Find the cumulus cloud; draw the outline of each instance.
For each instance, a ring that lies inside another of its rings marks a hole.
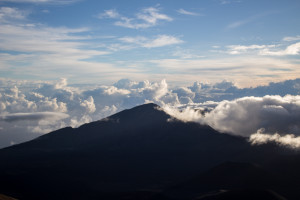
[[[248,136],[260,128],[265,128],[265,130],[271,133],[280,132],[280,133],[293,132],[299,134],[300,126],[299,122],[300,116],[300,96],[291,96],[289,95],[284,97],[276,96],[252,97],[246,97],[231,101],[223,101],[213,110],[205,116],[204,122],[210,125],[219,131],[231,133],[235,135]]]
[[[220,131],[247,137],[260,128],[265,128],[270,134],[283,133],[299,134],[299,99],[300,79],[285,81],[255,88],[237,88],[232,82],[224,81],[214,84],[210,83],[196,82],[190,86],[170,87],[165,79],[159,82],[141,81],[132,81],[128,79],[122,79],[112,85],[84,85],[70,86],[65,78],[57,81],[49,82],[42,82],[18,81],[5,79],[0,79],[1,86],[0,91],[0,138],[0,146],[8,146],[11,141],[20,142],[35,138],[39,135],[67,126],[77,127],[85,123],[101,119],[120,111],[126,109],[149,102],[155,103],[161,106],[172,116],[184,121],[194,121],[203,124],[207,124]],[[238,98],[247,95],[254,95],[257,97],[250,97]],[[267,94],[275,94],[272,96],[264,96]],[[292,94],[284,97],[287,93]]]
[[[80,105],[81,106],[85,108],[87,113],[94,113],[96,110],[95,103],[94,105],[94,100],[92,96],[91,95],[88,99],[83,101]]]
[[[101,119],[124,109],[130,108],[144,103],[150,101],[160,104],[167,102],[171,104],[178,103],[176,94],[172,94],[166,81],[156,82],[143,81],[137,82],[126,79],[121,80],[110,86],[103,85],[76,87],[72,87],[68,85],[67,80],[62,78],[61,80],[50,82],[33,82],[6,80],[0,89],[0,128],[0,146],[9,145],[10,141],[21,142],[36,137],[40,134],[43,134],[67,126],[77,127],[85,123]]]
[[[254,145],[258,145],[265,144],[270,142],[274,142],[282,146],[284,146],[295,149],[299,149],[300,147],[300,136],[298,136],[298,137],[293,134],[288,134],[281,136],[281,135],[277,133],[273,134],[268,134],[264,133],[264,129],[259,129],[257,132],[257,133],[251,135],[249,139],[249,142]]]
[[[267,96],[261,97],[245,97],[230,101],[223,101],[217,104],[217,106],[203,116],[203,112],[199,112],[199,110],[192,109],[188,107],[180,111],[172,109],[168,106],[164,108],[166,112],[178,119],[185,121],[193,121],[208,125],[221,132],[241,136],[248,137],[258,129],[263,128],[270,133],[289,133],[300,134],[300,96],[294,96],[288,95],[283,97],[279,96]]]

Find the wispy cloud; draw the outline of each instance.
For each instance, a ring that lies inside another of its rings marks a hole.
[[[29,26],[17,25],[2,25],[0,32],[0,38],[2,41],[0,45],[0,49],[6,51],[25,52],[29,53],[36,52],[52,53],[53,54],[65,55],[67,59],[67,57],[73,57],[78,56],[77,59],[82,59],[91,57],[91,56],[107,54],[108,52],[101,51],[95,50],[88,50],[83,48],[87,45],[85,42],[81,42],[80,40],[88,39],[88,36],[76,36],[76,34],[83,33],[89,29],[83,28],[74,29],[62,28],[53,28],[45,26],[37,25],[33,24]]]
[[[121,41],[127,43],[134,44],[138,45],[142,47],[149,48],[161,47],[171,45],[182,43],[183,41],[173,36],[165,35],[159,35],[154,38],[150,39],[145,37],[126,37],[120,38]]]
[[[283,41],[289,41],[287,42],[292,41],[296,41],[300,40],[300,35],[296,35],[298,36],[289,37],[285,37],[284,36]]]
[[[219,52],[224,53],[224,52],[229,54],[236,55],[250,53],[254,55],[267,56],[280,56],[299,55],[300,53],[300,41],[296,43],[287,45],[288,44],[284,43],[273,45],[259,45],[255,44],[249,45],[230,45],[226,46],[227,50],[225,51],[220,50]],[[287,38],[282,39],[285,41],[294,41],[298,38],[296,37],[291,37]]]
[[[197,16],[200,14],[193,12],[182,9],[180,9],[176,11],[179,13],[185,15]]]
[[[300,71],[297,60],[293,62],[289,60],[275,58],[249,54],[251,55],[247,55],[221,58],[207,58],[187,60],[188,59],[159,59],[148,61],[158,66],[162,70],[168,72],[166,78],[171,81],[188,80],[195,80],[216,81],[221,79],[234,80],[240,87],[253,86],[265,83],[265,81],[281,81],[283,80],[297,78]]]
[[[120,14],[114,9],[109,9],[111,10],[106,10],[102,13],[98,15],[98,18],[110,18],[115,19],[120,17]]]
[[[0,7],[0,22],[8,22],[12,20],[22,20],[26,18],[27,14],[27,13],[16,8],[8,7]]]
[[[266,12],[264,13],[253,15],[245,19],[235,21],[235,22],[230,23],[227,27],[227,29],[232,29],[237,28],[239,27],[247,24],[257,20],[265,16],[267,16],[271,14],[273,14],[276,12]]]
[[[274,45],[247,45],[249,46],[243,45],[231,45],[227,46],[228,49],[228,53],[230,54],[237,55],[235,54],[247,53],[248,51],[261,49],[272,48],[276,46]]]
[[[95,47],[95,44],[89,41],[95,38],[89,35],[90,29],[85,27],[74,28],[60,27],[53,27],[37,23],[32,23],[25,14],[21,15],[24,11],[13,8],[4,8],[2,12],[0,24],[1,27],[0,32],[0,66],[1,74],[9,71],[13,76],[22,72],[23,76],[28,75],[32,77],[46,78],[62,76],[58,74],[64,73],[68,77],[80,77],[83,73],[87,75],[96,77],[107,72],[106,77],[116,76],[121,79],[121,74],[126,75],[132,73],[132,69],[126,70],[120,69],[112,63],[94,61],[91,59],[112,53],[107,47]],[[17,20],[15,18],[6,16],[19,16]]]
[[[43,4],[68,4],[73,3],[78,1],[80,0],[2,0],[3,2],[7,2],[22,3],[28,3]]]
[[[233,0],[235,1],[231,0],[220,0],[220,2],[222,5],[234,3],[239,3],[242,1],[238,0]]]
[[[150,7],[148,8],[142,9],[141,11],[136,14],[134,18],[131,18],[120,15],[116,10],[107,10],[103,13],[99,14],[100,19],[104,17],[108,18],[117,19],[119,20],[114,23],[117,26],[134,29],[140,29],[152,27],[157,25],[159,21],[172,21],[173,19],[167,15],[160,12],[160,9],[154,7]]]
[[[271,50],[268,48],[262,49],[260,52],[261,55],[279,56],[294,55],[299,55],[300,53],[300,42],[297,43],[293,44],[292,44],[286,47],[286,49],[282,50]]]

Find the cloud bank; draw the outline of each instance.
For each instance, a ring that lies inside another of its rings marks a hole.
[[[195,82],[189,86],[170,87],[165,79],[159,82],[141,81],[134,81],[127,79],[122,79],[111,85],[79,85],[73,86],[68,84],[67,80],[63,78],[57,81],[50,82],[36,81],[18,81],[10,79],[0,79],[1,86],[0,91],[0,146],[8,146],[11,142],[17,143],[32,139],[42,134],[67,126],[77,127],[85,123],[101,119],[122,110],[149,102],[153,102],[161,106],[171,115],[184,121],[193,121],[203,124],[207,124],[220,131],[235,135],[249,137],[252,133],[256,133],[258,129],[263,128],[270,134],[282,134],[286,133],[299,135],[299,102],[300,78],[253,88],[238,88],[232,82],[224,81],[214,84]]]

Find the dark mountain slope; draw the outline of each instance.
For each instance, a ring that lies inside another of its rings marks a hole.
[[[186,123],[173,119],[154,104],[145,104],[116,114],[102,120],[83,125],[75,129],[69,127],[55,131],[28,142],[0,150],[0,193],[23,199],[120,199],[124,196],[137,196],[153,196],[157,199],[162,198],[155,195],[159,191],[166,189],[170,186],[189,179],[215,166],[227,161],[258,163],[271,163],[279,156],[280,148],[274,145],[268,145],[257,147],[253,147],[243,138],[222,134],[208,126],[204,126],[194,123]],[[208,189],[214,189],[213,185]],[[137,192],[143,190],[148,192]]]

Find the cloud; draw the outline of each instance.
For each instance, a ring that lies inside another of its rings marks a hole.
[[[73,3],[78,1],[80,0],[2,0],[3,2],[7,2],[22,3],[30,3],[43,4],[41,3],[48,4],[68,4]]]
[[[280,132],[278,133],[295,132],[295,134],[300,134],[300,126],[299,122],[300,116],[300,96],[288,96],[283,97],[277,96],[251,97],[245,97],[232,101],[222,101],[216,108],[206,115],[204,121],[219,131],[231,133],[235,135],[248,136],[257,130],[263,128],[270,133]]]
[[[222,5],[226,4],[230,4],[231,2],[232,1],[224,0],[220,0],[220,2]]]
[[[291,42],[289,41],[296,41],[300,40],[300,35],[296,35],[298,36],[290,37],[285,37],[284,36],[283,41]]]
[[[180,9],[176,11],[179,13],[185,15],[197,16],[200,14],[197,13],[188,11],[183,9]]]
[[[211,83],[196,82],[190,86],[170,87],[166,80],[156,82],[144,81],[132,81],[128,79],[123,79],[111,85],[82,85],[70,86],[65,78],[50,82],[37,81],[20,81],[8,79],[0,79],[0,119],[0,147],[9,145],[10,141],[23,142],[54,130],[68,126],[77,127],[85,123],[101,119],[120,111],[148,102],[153,102],[164,107],[173,116],[185,121],[194,121],[204,124],[208,124],[221,131],[237,135],[248,136],[260,128],[265,128],[268,133],[289,133],[297,135],[299,131],[299,112],[299,95],[300,83],[299,79],[277,83],[273,83],[255,88],[238,88],[232,82],[226,81]],[[284,95],[288,93],[293,95],[283,97],[277,96],[264,96],[269,93]],[[254,95],[262,97],[252,97],[238,98],[247,95]],[[249,122],[256,128],[251,129]]]
[[[286,49],[282,50],[274,51],[273,49],[273,51],[268,49],[268,48],[261,50],[260,53],[262,55],[279,56],[294,55],[299,55],[300,51],[300,42],[294,44],[292,44],[286,47]]]
[[[273,134],[266,134],[263,129],[261,129],[257,131],[257,133],[252,134],[249,139],[249,142],[254,145],[258,145],[265,144],[270,142],[274,142],[282,146],[284,146],[295,149],[299,149],[300,147],[300,136],[297,137],[293,134],[288,134],[281,136],[281,135],[277,133]]]
[[[228,52],[230,54],[239,54],[248,52],[250,50],[254,50],[261,49],[272,48],[276,46],[274,45],[251,45],[247,46],[243,45],[230,45],[226,47],[229,49]]]
[[[300,125],[299,121],[300,117],[300,96],[294,96],[288,95],[283,97],[279,96],[267,96],[261,97],[245,97],[230,101],[222,101],[214,108],[209,112],[204,115],[200,112],[198,110],[187,108],[180,111],[175,111],[169,107],[165,108],[166,112],[179,119],[186,121],[193,121],[198,122],[201,124],[206,124],[221,132],[241,136],[248,137],[258,129],[263,128],[269,133],[291,133],[300,135]]]
[[[159,35],[152,39],[151,39],[143,37],[126,37],[120,38],[121,41],[126,43],[135,44],[142,47],[149,48],[153,48],[160,47],[177,44],[182,43],[183,41],[173,36],[165,35]]]
[[[90,29],[85,27],[74,28],[60,27],[52,27],[39,23],[30,23],[26,12],[18,9],[5,7],[1,8],[0,21],[0,41],[0,67],[1,73],[9,73],[13,76],[20,73],[20,66],[22,69],[22,76],[30,75],[31,77],[39,79],[49,79],[59,76],[63,73],[67,78],[71,76],[76,79],[84,78],[83,74],[98,80],[102,76],[111,79],[111,76],[118,77],[122,75],[132,74],[133,71],[137,72],[140,69],[135,69],[125,70],[120,68],[112,63],[108,63],[96,61],[94,59],[104,55],[110,54],[110,50],[101,50],[89,41],[93,39],[89,34]]]
[[[98,17],[98,18],[102,19],[100,18],[110,18],[115,19],[120,17],[120,15],[115,9],[111,9],[109,10],[105,10],[104,13],[99,14]]]
[[[291,44],[290,43],[287,47],[286,44],[272,45],[259,45],[255,44],[251,45],[229,45],[225,47],[229,50],[225,52],[233,55],[247,53],[254,53],[261,56],[279,56],[294,55],[298,55],[300,51],[300,42],[297,43]],[[282,40],[286,41],[293,41],[297,40],[297,37],[287,37]],[[286,47],[285,48],[285,49],[282,48]]]
[[[22,20],[26,18],[27,14],[23,11],[20,10],[16,8],[8,7],[0,7],[0,22],[8,22],[12,20]]]
[[[258,19],[259,19],[263,17],[267,16],[271,14],[274,14],[274,12],[266,12],[258,14],[257,14],[249,17],[245,19],[236,21],[231,23],[227,26],[227,29],[234,29],[247,24],[257,20]],[[224,2],[226,2],[225,0]]]
[[[35,120],[50,119],[54,119],[55,121],[64,119],[69,117],[69,115],[64,113],[52,112],[37,112],[35,113],[15,113],[3,115],[0,115],[0,120],[8,122],[13,122],[23,120]]]
[[[179,81],[185,81],[184,84],[188,84],[186,80],[200,80],[203,82],[217,82],[221,80],[234,80],[239,87],[254,87],[260,85],[264,85],[268,82],[272,81],[277,82],[289,79],[294,79],[299,77],[300,70],[298,64],[297,58],[294,60],[280,59],[276,57],[269,57],[252,55],[248,55],[227,57],[218,57],[213,59],[209,58],[193,59],[159,59],[147,61],[154,65],[163,72],[165,72],[164,77],[170,82],[176,83],[178,85],[183,83]]]
[[[134,29],[142,29],[152,27],[157,25],[159,21],[172,21],[173,19],[167,15],[160,12],[160,9],[153,7],[149,7],[144,9],[143,9],[139,12],[136,14],[134,18],[129,18],[121,15],[115,10],[107,10],[99,15],[100,18],[107,17],[105,18],[119,19],[114,24],[117,26]]]

